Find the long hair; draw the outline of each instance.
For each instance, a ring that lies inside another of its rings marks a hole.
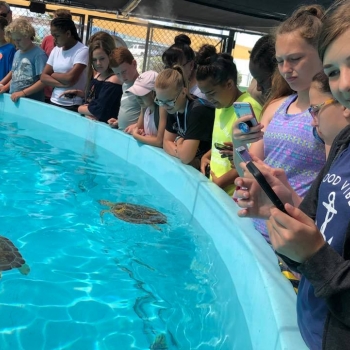
[[[108,40],[99,40],[95,39],[89,46],[89,60],[87,72],[87,83],[85,91],[86,95],[88,94],[89,90],[90,83],[94,75],[93,60],[93,53],[96,49],[100,49],[104,51],[108,57],[108,59],[115,46],[115,44],[113,38],[112,41]],[[113,71],[109,65],[108,70],[112,75]]]

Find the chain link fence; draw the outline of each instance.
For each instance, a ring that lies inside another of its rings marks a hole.
[[[112,35],[117,39],[120,38],[125,42],[129,49],[133,54],[138,64],[139,70],[154,70],[160,72],[163,68],[161,57],[163,52],[174,43],[174,37],[180,34],[185,34],[189,36],[191,40],[191,47],[196,51],[205,43],[214,45],[218,51],[223,51],[229,36],[187,29],[180,25],[176,25],[173,27],[144,22],[144,23],[131,20],[111,19],[89,15],[85,23],[85,15],[74,12],[75,8],[72,8],[72,15],[83,42],[87,43],[88,39],[94,34],[99,31],[104,31]],[[48,10],[43,14],[31,12],[27,7],[10,4],[14,18],[23,17],[30,21],[36,30],[35,43],[40,44],[45,36],[50,35],[50,22],[53,18],[53,11]]]
[[[189,36],[191,40],[191,47],[196,51],[204,44],[211,44],[217,47],[218,51],[222,51],[228,37],[221,35],[214,35],[210,33],[188,30],[181,28],[162,26],[151,23],[145,24],[129,21],[106,19],[89,15],[87,29],[87,38],[99,31],[104,31],[118,38],[121,38],[127,45],[129,49],[134,56],[138,64],[139,69],[143,71],[150,70],[161,71],[163,68],[161,57],[163,52],[174,43],[174,37],[180,34],[185,34]]]
[[[30,11],[29,8],[10,4],[12,12],[13,20],[20,17],[25,18],[32,24],[35,29],[36,33],[35,42],[40,45],[44,37],[50,34],[50,23],[53,18],[53,11],[48,10],[43,14],[35,13]],[[85,32],[84,34],[85,15],[72,12],[72,18],[76,25],[78,32],[83,39]]]

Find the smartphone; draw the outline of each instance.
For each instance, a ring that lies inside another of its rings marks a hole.
[[[273,204],[275,206],[280,210],[285,213],[289,215],[286,210],[285,211],[284,205],[282,202],[273,190],[263,175],[259,170],[254,164],[252,161],[251,161],[246,164],[247,168],[259,184]]]
[[[242,146],[239,147],[235,149],[237,154],[242,161],[246,163],[252,161],[252,159],[246,147]]]
[[[229,150],[233,150],[233,146],[226,145],[219,143],[214,143],[215,148],[219,150],[220,151]]]
[[[250,103],[246,102],[234,102],[233,105],[234,109],[237,116],[239,118],[245,115],[251,115],[254,117],[250,120],[243,123],[245,123],[249,126],[247,127],[252,127],[258,125],[258,121],[256,117],[253,109]]]

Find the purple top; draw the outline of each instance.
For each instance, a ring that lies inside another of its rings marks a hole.
[[[287,110],[292,103],[296,100],[297,96],[295,93],[287,98],[276,111],[270,123],[267,127],[264,134],[265,159],[264,162],[268,165],[274,168],[283,168],[285,171],[290,184],[299,196],[304,197],[314,180],[325,163],[325,149],[323,144],[314,138],[311,124],[312,118],[308,110],[302,112],[297,114],[288,114]],[[254,226],[265,238],[270,243],[265,220],[253,219]]]

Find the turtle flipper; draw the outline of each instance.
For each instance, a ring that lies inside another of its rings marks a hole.
[[[162,231],[160,227],[158,225],[154,224],[151,225],[151,226],[158,231]]]
[[[18,267],[19,272],[24,275],[28,275],[30,271],[30,267],[26,264],[23,264],[19,269]]]
[[[101,223],[104,223],[103,216],[104,214],[110,212],[110,210],[102,210],[100,213]]]

